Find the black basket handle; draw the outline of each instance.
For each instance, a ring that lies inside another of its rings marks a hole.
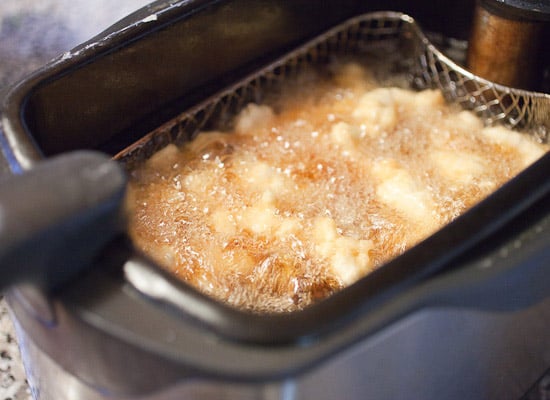
[[[39,163],[26,174],[11,177],[0,186],[0,289],[21,281],[31,281],[50,288],[67,280],[89,264],[98,251],[117,234],[121,231],[123,226],[120,209],[125,189],[126,178],[120,167],[107,156],[96,152],[80,151],[62,155]]]

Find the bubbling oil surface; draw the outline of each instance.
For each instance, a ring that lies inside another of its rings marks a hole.
[[[236,307],[259,312],[286,312],[301,309],[345,287],[422,240],[478,202],[549,150],[524,135],[501,128],[485,128],[473,114],[450,107],[436,91],[415,92],[394,87],[381,87],[366,69],[355,62],[332,65],[328,74],[311,72],[295,81],[264,105],[250,104],[235,117],[232,129],[224,132],[204,132],[180,148],[170,144],[133,172],[127,200],[130,217],[130,234],[135,244],[165,268],[205,293]]]

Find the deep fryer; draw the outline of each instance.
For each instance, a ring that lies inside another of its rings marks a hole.
[[[493,196],[443,230],[365,279],[316,306],[288,315],[253,316],[225,307],[174,281],[131,248],[124,238],[117,239],[97,257],[95,266],[55,293],[28,286],[13,289],[10,298],[30,378],[38,398],[229,398],[519,398],[549,366],[549,264],[548,155]],[[187,127],[220,109],[204,107],[225,93],[236,93],[240,86],[234,82],[255,82],[258,71],[337,24],[368,11],[391,8],[408,11],[428,30],[437,29],[446,36],[463,35],[460,29],[449,32],[453,25],[431,20],[432,6],[421,3],[409,11],[405,5],[334,1],[315,8],[308,2],[193,1],[189,2],[157,2],[88,43],[62,57],[17,87],[6,102],[4,123],[9,144],[5,150],[15,170],[29,168],[41,158],[84,147],[115,153],[138,141],[129,151],[150,151],[172,140],[185,140],[196,127]],[[521,101],[537,103],[535,117],[546,122],[548,95],[538,94]],[[453,21],[468,21],[457,6]],[[396,28],[388,16],[381,28]],[[543,130],[538,133],[542,140],[548,140]],[[518,115],[505,122],[514,125]],[[58,379],[69,382],[70,391]],[[416,84],[431,84],[426,78]],[[471,106],[480,106],[475,96]],[[275,76],[285,75],[273,68]]]

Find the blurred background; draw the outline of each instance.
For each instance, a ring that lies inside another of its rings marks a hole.
[[[0,104],[11,86],[28,74],[82,42],[86,41],[107,28],[118,20],[150,2],[149,0],[0,0]],[[27,400],[31,399],[19,353],[18,346],[5,302],[0,292],[0,400]],[[8,173],[7,166],[0,163],[0,181]]]
[[[119,0],[115,1],[103,0],[1,0],[0,5],[0,98],[4,95],[7,87],[24,75],[39,67],[58,55],[89,39],[102,31],[121,18],[150,2],[150,0]]]

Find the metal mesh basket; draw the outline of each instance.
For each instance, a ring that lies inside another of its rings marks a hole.
[[[325,62],[335,56],[352,54],[356,55],[378,53],[378,57],[385,57],[384,69],[407,75],[408,85],[416,89],[439,88],[448,102],[457,103],[479,115],[487,125],[502,124],[512,128],[525,130],[534,135],[542,142],[548,142],[548,131],[550,127],[550,95],[515,89],[496,84],[475,76],[449,59],[430,42],[412,18],[404,14],[393,12],[377,12],[359,16],[335,27],[290,53],[183,113],[147,135],[118,154],[115,158],[121,160],[131,170],[139,163],[170,143],[180,144],[187,141],[199,132],[227,120],[249,102],[261,102],[267,92],[308,66]]]
[[[441,90],[448,101],[459,104],[464,108],[474,111],[487,125],[502,124],[513,129],[523,129],[537,136],[540,141],[547,143],[550,126],[550,95],[507,87],[487,80],[470,73],[447,57],[426,39],[416,24],[411,20],[411,29],[414,29],[417,36],[422,43],[416,55],[418,64],[414,67],[415,85],[420,88],[437,88]]]

